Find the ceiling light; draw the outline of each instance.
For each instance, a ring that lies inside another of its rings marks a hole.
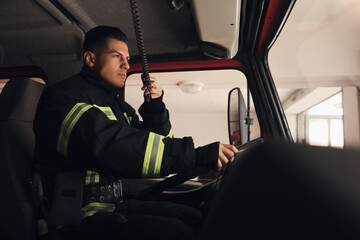
[[[196,81],[180,81],[182,82],[178,82],[177,84],[181,89],[183,92],[188,93],[197,93],[201,91],[201,90],[204,86],[204,84],[200,82]]]

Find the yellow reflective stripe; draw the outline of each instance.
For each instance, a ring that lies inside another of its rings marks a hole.
[[[69,112],[63,121],[61,127],[58,139],[57,146],[57,151],[65,156],[67,156],[67,148],[71,132],[76,123],[79,119],[86,111],[92,107],[95,107],[102,111],[110,120],[117,120],[117,119],[110,107],[102,107],[95,105],[91,105],[84,103],[77,103]]]
[[[124,113],[123,114],[127,120],[129,124],[131,123],[132,119],[132,117],[127,116],[127,113],[126,112]]]
[[[82,103],[80,104],[76,104],[70,111],[63,121],[62,124],[59,135],[58,140],[57,147],[57,151],[60,152],[61,144],[62,141],[64,137],[64,133],[65,131],[64,129],[67,122],[77,108],[82,105],[86,103]]]
[[[172,138],[173,136],[173,130],[171,128],[167,136],[165,137],[169,137]]]
[[[160,174],[161,165],[163,157],[164,150],[164,146],[165,146],[162,140],[165,138],[164,136],[150,132],[149,135],[144,158],[142,174],[143,177],[158,177]]]
[[[145,154],[143,165],[143,169],[142,174],[143,177],[147,177],[148,173],[148,171],[151,155],[153,145],[155,134],[156,133],[150,132],[148,138]]]
[[[37,222],[38,234],[40,235],[44,235],[49,233],[48,226],[45,220],[46,219],[39,219]]]
[[[70,136],[72,130],[75,125],[75,124],[79,119],[86,111],[92,107],[93,106],[88,105],[84,104],[86,105],[79,106],[80,111],[77,113],[73,118],[69,118],[69,122],[71,120],[70,124],[65,130],[64,128],[65,134],[65,141],[63,147],[63,153],[66,157],[67,153],[67,148]],[[76,113],[76,111],[74,112]]]
[[[90,181],[91,177],[91,171],[87,170],[87,173],[85,179],[85,185],[91,184],[90,183],[91,179]]]
[[[100,176],[97,172],[88,170],[87,169],[87,173],[85,179],[85,185],[97,183],[101,182],[100,181]]]
[[[154,177],[159,177],[160,175],[161,165],[163,157],[164,150],[165,144],[163,142],[164,136],[160,136],[160,138],[158,146],[156,161],[155,166],[154,173]]]
[[[85,218],[93,215],[98,212],[113,212],[115,209],[115,204],[110,203],[106,203],[94,202],[88,204],[82,208],[83,216],[83,218]]]
[[[70,111],[63,121],[62,124],[59,135],[57,146],[57,151],[65,156],[67,156],[67,148],[71,132],[74,126],[79,119],[86,111],[92,107],[91,105],[84,103],[77,103]]]
[[[69,119],[77,109],[77,108],[86,103],[79,103],[81,104],[76,104],[70,111],[63,121],[62,124],[59,135],[57,145],[57,151],[60,152],[61,152],[62,142],[63,142],[65,138],[64,136],[66,123],[67,123]]]
[[[92,105],[102,111],[110,120],[117,120],[116,116],[115,115],[110,107],[101,107],[97,105]]]

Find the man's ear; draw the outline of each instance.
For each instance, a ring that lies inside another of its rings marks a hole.
[[[90,68],[94,67],[95,63],[95,54],[89,51],[86,51],[84,54],[84,60],[85,64],[89,66]]]

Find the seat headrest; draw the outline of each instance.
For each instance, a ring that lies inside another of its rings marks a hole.
[[[45,87],[45,85],[41,83],[34,81],[29,78],[20,77],[10,79],[3,89],[0,95],[0,121],[8,120],[33,121],[35,114],[38,101],[42,92]]]

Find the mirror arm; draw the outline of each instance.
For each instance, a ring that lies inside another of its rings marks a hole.
[[[245,124],[249,125],[248,126],[248,142],[250,141],[250,137],[251,133],[250,126],[253,125],[254,121],[254,119],[250,117],[250,91],[249,84],[247,84],[247,117],[245,119]]]

